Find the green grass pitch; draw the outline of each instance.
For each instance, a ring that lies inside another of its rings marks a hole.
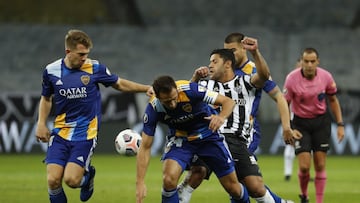
[[[39,203],[48,202],[45,165],[42,162],[44,155],[8,155],[0,154],[0,202],[9,203]],[[136,157],[125,157],[115,154],[111,155],[95,154],[93,158],[93,163],[96,167],[97,173],[95,180],[95,189],[93,197],[87,202],[91,203],[102,203],[135,202],[135,189]],[[327,162],[327,168],[328,180],[325,193],[325,203],[356,203],[360,202],[360,172],[359,174],[360,162],[359,157],[355,156],[329,156]],[[298,196],[299,190],[297,178],[295,173],[297,165],[296,160],[294,167],[294,174],[290,182],[285,182],[283,175],[283,160],[282,156],[271,156],[259,155],[259,163],[262,170],[265,182],[272,190],[282,197],[299,202]],[[210,203],[229,202],[227,195],[220,185],[214,174],[209,181],[205,181],[193,194],[192,202],[201,202]],[[146,180],[148,193],[144,203],[157,203],[161,202],[161,163],[158,157],[153,157],[151,161]],[[79,195],[80,189],[71,189],[64,185],[68,200],[70,203],[80,202]],[[315,202],[314,185],[311,181],[309,185],[310,202]]]

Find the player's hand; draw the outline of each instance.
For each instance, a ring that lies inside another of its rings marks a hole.
[[[136,203],[142,203],[144,198],[145,198],[147,193],[147,189],[145,184],[136,184]]]
[[[146,93],[147,96],[151,97],[155,95],[154,91],[152,86],[150,86]]]
[[[196,69],[194,75],[195,73],[198,77],[203,78],[208,76],[209,72],[209,68],[206,66],[202,66]]]
[[[297,140],[301,139],[302,137],[302,136],[301,132],[295,129],[293,129],[293,137]]]
[[[257,50],[258,48],[258,43],[257,39],[249,37],[243,37],[245,38],[241,41],[244,48],[249,51],[253,52]]]
[[[344,132],[344,126],[338,126],[337,129],[337,136],[339,144],[341,142],[342,142],[343,139],[345,135]]]
[[[38,142],[48,142],[50,137],[50,132],[48,128],[45,124],[38,124],[36,130],[36,138]]]
[[[295,139],[293,135],[294,133],[292,129],[290,128],[286,128],[288,129],[283,128],[283,137],[285,144],[287,144],[294,145]]]
[[[222,117],[221,116],[212,114],[211,116],[205,117],[204,118],[204,119],[209,120],[210,120],[209,129],[213,130],[211,131],[213,132],[217,131],[223,124],[225,121],[226,120]]]
[[[197,82],[202,78],[204,78],[208,76],[209,72],[209,68],[206,66],[202,66],[198,68],[194,71],[191,81],[193,82]]]

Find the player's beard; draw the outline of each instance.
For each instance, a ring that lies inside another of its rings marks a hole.
[[[222,75],[221,73],[215,71],[211,71],[209,74],[209,78],[212,80],[219,81],[221,79]]]

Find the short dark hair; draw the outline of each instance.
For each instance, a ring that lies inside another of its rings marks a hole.
[[[316,49],[311,47],[308,47],[304,49],[301,56],[302,59],[303,54],[306,53],[315,53],[317,57],[318,58],[319,58],[319,54],[317,50]]]
[[[228,35],[225,39],[225,43],[234,43],[232,42],[242,43],[240,42],[244,39],[245,35],[241,33],[235,32],[237,33],[232,33]]]
[[[214,54],[218,54],[224,61],[225,62],[229,60],[230,60],[232,64],[231,65],[233,70],[235,70],[235,57],[233,51],[230,49],[216,49],[211,52],[210,56]]]
[[[156,96],[158,97],[160,93],[165,93],[165,94],[169,93],[174,89],[172,88],[177,88],[176,84],[174,80],[171,76],[165,75],[164,76],[160,76],[154,80],[153,85],[152,83],[153,89],[154,91]]]

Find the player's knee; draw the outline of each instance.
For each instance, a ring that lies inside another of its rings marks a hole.
[[[235,197],[240,197],[241,195],[241,189],[242,191],[241,187],[238,187],[234,185],[235,187],[228,188],[227,191],[228,192],[230,196]]]
[[[193,166],[191,169],[191,174],[190,179],[194,181],[195,182],[200,182],[206,177],[207,173],[208,172],[206,167],[200,166]]]
[[[254,198],[261,197],[263,197],[266,193],[266,188],[263,186],[255,186],[251,187],[247,187],[248,191],[250,196]]]
[[[266,189],[263,180],[261,176],[260,176],[251,175],[244,178],[244,184],[245,184],[249,194],[251,197],[255,198],[264,196],[266,193]]]
[[[163,179],[163,185],[164,189],[168,190],[169,191],[177,187],[177,179],[170,175],[168,175],[164,174]]]
[[[204,178],[206,176],[207,172],[207,168],[202,166],[194,166],[192,167],[191,168],[191,174],[195,176]]]
[[[310,169],[310,167],[304,165],[299,167],[299,171],[304,174],[305,174],[309,173]]]
[[[48,175],[47,177],[48,187],[51,189],[56,189],[60,187],[61,185],[61,178],[53,177],[55,176]]]
[[[64,176],[64,180],[65,184],[72,188],[78,188],[80,186],[81,178],[77,178],[76,176]]]

